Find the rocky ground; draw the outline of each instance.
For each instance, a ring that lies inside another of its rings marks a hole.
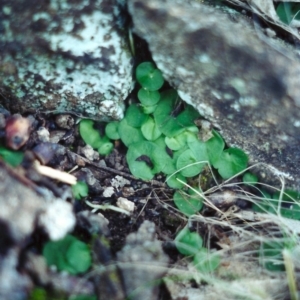
[[[240,185],[241,177],[224,182],[218,178],[218,185],[213,180],[206,182],[210,170],[206,169],[202,177],[190,179],[205,188],[206,205],[199,215],[189,219],[180,212],[173,203],[174,190],[168,187],[163,176],[159,175],[149,182],[134,178],[130,172],[125,158],[126,148],[119,140],[115,141],[113,151],[107,156],[101,155],[83,142],[80,136],[78,126],[80,119],[78,115],[66,113],[58,114],[39,112],[18,114],[20,111],[9,111],[4,108],[0,112],[0,124],[1,144],[7,149],[16,149],[25,155],[21,164],[13,167],[0,160],[0,223],[2,228],[0,238],[0,299],[82,299],[179,299],[290,299],[290,291],[294,291],[293,299],[297,299],[297,282],[299,271],[299,244],[297,238],[292,252],[285,259],[287,272],[271,272],[262,267],[258,253],[263,240],[281,236],[283,230],[287,236],[297,237],[300,232],[298,221],[290,222],[274,215],[254,213],[250,208],[257,194],[254,189]],[[71,275],[46,265],[42,252],[48,240],[58,240],[70,232],[88,245],[92,256],[92,266],[82,275]],[[213,272],[206,274],[199,272],[188,258],[179,253],[174,242],[177,233],[185,226],[202,237],[205,246],[221,257],[219,267]],[[146,44],[139,36],[134,36],[135,50],[141,54],[135,62],[153,59]],[[88,195],[75,199],[70,186],[76,181],[86,182],[89,189]],[[137,100],[135,89],[126,100],[125,105]],[[7,93],[0,89],[2,102],[8,103]],[[95,124],[100,133],[104,131],[105,123]],[[1,145],[2,156],[9,157]],[[133,89],[131,81],[125,91]],[[282,177],[273,174],[279,183]],[[179,82],[171,78],[175,86]],[[154,59],[162,60],[154,55]]]

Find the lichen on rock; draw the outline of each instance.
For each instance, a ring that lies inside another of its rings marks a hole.
[[[133,87],[132,69],[133,63],[131,53],[127,42],[126,15],[123,11],[126,2],[122,0],[72,1],[63,1],[53,0],[45,2],[22,0],[12,2],[4,0],[0,12],[0,27],[1,31],[0,40],[0,82],[1,102],[7,108],[17,112],[32,111],[39,111],[72,112],[78,115],[100,120],[113,119],[120,119],[123,115],[124,106],[123,102]]]

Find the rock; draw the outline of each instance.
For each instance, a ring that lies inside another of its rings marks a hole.
[[[192,1],[178,0],[128,0],[128,7],[133,19],[135,32],[148,42],[154,60],[168,82],[176,89],[183,100],[197,108],[201,115],[211,122],[219,130],[229,146],[239,147],[249,154],[250,164],[261,163],[257,171],[261,179],[271,184],[279,185],[278,176],[282,176],[290,187],[300,189],[299,163],[300,159],[300,130],[300,87],[299,83],[300,73],[299,59],[291,47],[287,47],[265,36],[261,40],[249,23],[241,18],[234,22],[225,14],[212,7]]]
[[[88,233],[92,235],[95,234],[102,234],[107,237],[110,233],[108,226],[109,222],[101,213],[95,214],[90,211],[86,210],[82,211],[81,211],[76,215],[77,217],[77,226],[82,229],[85,229]]]
[[[27,295],[29,289],[32,288],[32,282],[28,275],[18,272],[19,256],[19,249],[13,248],[4,256],[0,255],[0,300],[13,299],[20,300],[24,300],[28,298]]]
[[[122,209],[131,213],[135,210],[135,206],[134,202],[131,201],[123,197],[120,197],[117,199],[116,206]]]
[[[0,299],[27,299],[29,289],[32,288],[32,283],[27,274],[20,272],[19,267],[21,258],[24,254],[24,247],[27,247],[31,236],[37,229],[42,227],[49,237],[54,240],[62,238],[65,234],[73,229],[76,220],[73,212],[73,208],[71,204],[62,199],[54,197],[50,191],[46,192],[41,186],[37,186],[34,182],[30,180],[27,173],[25,177],[25,170],[20,167],[13,169],[8,166],[0,160],[0,203],[1,207],[0,214],[0,223],[1,227],[0,238]],[[34,174],[37,181],[41,179],[39,174]],[[70,198],[68,190],[63,197]]]
[[[60,114],[56,116],[55,123],[61,128],[70,130],[74,125],[75,121],[73,117],[71,115],[67,114]]]
[[[34,184],[29,178],[28,174],[22,175],[25,171],[21,169],[13,169],[6,165],[0,160],[0,194],[3,195],[0,199],[1,208],[0,213],[0,221],[3,229],[0,235],[0,239],[6,239],[13,244],[22,244],[33,232],[37,228],[37,224],[43,228],[50,238],[54,240],[59,239],[72,230],[75,225],[75,217],[72,210],[72,205],[61,198],[54,197],[52,193]],[[34,170],[31,170],[31,177],[35,176],[36,181],[40,180],[41,175],[37,173],[33,175]],[[6,243],[0,246],[0,252],[3,252],[3,247],[7,247],[11,243]],[[65,192],[65,197],[70,196],[68,191]]]
[[[76,221],[75,217],[73,213],[73,207],[69,203],[62,200],[56,200],[49,205],[45,211],[40,214],[38,221],[39,226],[43,227],[46,232],[51,240],[58,240],[64,238],[65,235],[72,230],[75,226]]]
[[[132,58],[127,41],[126,20],[126,14],[122,13],[125,5],[125,0],[69,1],[62,1],[54,0],[43,2],[34,2],[27,0],[9,1],[5,0],[1,2],[0,19],[0,92],[2,104],[10,110],[22,113],[26,111],[61,112],[71,112],[78,115],[99,120],[120,119],[123,115],[123,101],[133,88],[132,69]]]
[[[155,224],[149,221],[144,221],[144,222],[136,233],[132,233],[127,236],[125,245],[121,251],[117,253],[118,265],[121,271],[127,297],[134,300],[139,299],[155,300],[158,299],[158,280],[160,280],[167,271],[168,258],[162,249],[161,242],[156,239],[155,228]]]

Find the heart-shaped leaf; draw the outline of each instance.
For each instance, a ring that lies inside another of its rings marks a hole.
[[[132,144],[135,143],[145,140],[145,139],[140,129],[138,128],[133,127],[129,125],[126,118],[124,118],[119,124],[118,128],[118,132],[123,143],[128,147]]]
[[[172,137],[177,134],[184,130],[184,126],[178,123],[178,122],[173,114],[176,104],[179,104],[179,100],[178,95],[176,91],[172,89],[165,91],[161,93],[161,99],[158,104],[156,109],[153,114],[155,121],[159,127],[160,131],[168,137]]]
[[[184,214],[188,216],[194,215],[196,213],[200,211],[203,205],[203,201],[201,197],[196,193],[192,190],[189,190],[189,193],[187,194],[181,191],[176,191],[173,197],[174,202],[178,209]]]
[[[120,137],[118,130],[119,122],[115,121],[111,121],[113,122],[108,123],[105,128],[105,132],[108,138],[113,140],[117,140],[121,138]]]
[[[88,194],[88,186],[85,182],[81,181],[79,181],[74,185],[72,187],[72,191],[75,199],[80,200],[82,198],[87,196]]]
[[[127,152],[126,157],[131,173],[136,177],[145,180],[151,180],[156,172],[153,171],[154,163],[151,159],[152,154],[156,151],[157,147],[154,143],[146,141],[142,141],[140,142],[134,143],[130,145]]]
[[[233,176],[247,168],[248,160],[248,156],[241,150],[237,148],[229,148],[225,150],[224,150],[219,158],[219,160],[214,164],[213,165],[218,171],[222,178],[227,179]]]
[[[152,106],[158,103],[160,99],[160,93],[157,91],[150,91],[146,89],[142,88],[138,91],[138,98],[143,105],[146,106]]]
[[[206,150],[209,160],[210,164],[213,165],[218,161],[221,155],[224,148],[225,144],[223,139],[219,133],[213,130],[212,133],[213,135],[214,136],[205,142],[207,150],[207,152]]]
[[[167,178],[166,182],[169,187],[176,189],[182,189],[184,186],[184,184],[180,182],[181,181],[185,183],[187,182],[186,177],[183,176],[179,173],[177,173]],[[180,179],[181,180],[179,181],[176,179]]]
[[[152,141],[153,141],[160,137],[161,133],[162,134],[157,125],[152,117],[149,117],[143,124],[141,128],[142,133],[147,140]]]
[[[80,121],[79,128],[80,134],[85,143],[89,145],[93,148],[96,149],[100,147],[102,142],[102,138],[99,131],[98,130],[94,128],[94,121],[86,119],[84,119]]]
[[[133,127],[137,128],[141,127],[143,123],[147,120],[148,116],[149,115],[144,114],[140,106],[139,106],[135,104],[131,104],[127,109],[125,114],[125,118],[127,121],[128,125]]]
[[[213,253],[209,251],[205,248],[201,248],[195,255],[193,261],[194,264],[197,269],[202,273],[208,273],[213,271],[219,267],[220,263],[220,257],[217,253]]]
[[[144,62],[140,64],[139,64],[136,69],[136,78],[140,85],[144,88],[150,91],[155,91],[159,90],[162,86],[164,82],[164,79],[160,70],[156,68],[154,64],[151,62]]]
[[[202,246],[203,242],[203,241],[200,235],[196,232],[192,232],[187,228],[182,229],[177,235],[175,239],[175,244],[178,251],[182,254],[187,256],[194,255],[199,251]]]

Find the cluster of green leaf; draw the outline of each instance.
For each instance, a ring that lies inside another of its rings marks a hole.
[[[175,239],[175,244],[178,251],[183,255],[191,257],[193,263],[198,270],[202,273],[208,273],[213,271],[219,267],[220,263],[220,256],[216,253],[210,252],[207,248],[203,247],[203,241],[200,235],[196,232],[192,232],[187,228],[183,228],[177,235]]]
[[[103,154],[108,154],[113,146],[110,140],[121,140],[128,149],[126,157],[131,173],[139,179],[150,180],[158,173],[162,173],[168,177],[167,184],[173,188],[181,189],[189,177],[197,176],[207,163],[216,168],[222,178],[227,179],[246,169],[248,162],[248,157],[243,151],[237,148],[225,148],[224,141],[218,132],[212,130],[212,137],[204,142],[198,138],[199,130],[194,121],[199,118],[199,114],[192,106],[183,104],[175,90],[169,89],[161,91],[164,81],[161,71],[151,62],[144,62],[136,67],[136,78],[140,86],[137,96],[140,102],[129,105],[125,113],[125,117],[119,122],[115,121],[107,124],[105,128],[105,133],[102,137],[98,130],[94,128],[94,122],[90,120],[82,120],[80,124],[80,132],[85,142]],[[188,216],[199,211],[203,203],[197,195],[188,198],[183,193],[177,192],[174,197],[175,204],[182,212]]]
[[[58,271],[65,271],[69,273],[74,275],[83,273],[87,271],[91,267],[92,261],[90,250],[87,244],[79,240],[75,237],[71,235],[66,235],[63,239],[56,241],[50,241],[46,243],[43,249],[43,254],[49,266],[56,266]]]
[[[109,123],[105,130],[107,137],[111,139],[120,139],[129,148],[126,157],[130,170],[135,177],[149,181],[159,172],[169,175],[179,171],[167,181],[169,187],[178,188],[184,186],[175,179],[179,178],[184,182],[186,177],[193,177],[199,174],[207,162],[217,169],[223,178],[229,178],[247,167],[248,157],[242,150],[235,148],[224,149],[225,144],[221,136],[214,130],[212,138],[205,142],[200,141],[198,137],[199,129],[195,126],[194,122],[199,116],[198,112],[192,107],[188,105],[183,105],[176,91],[172,89],[159,91],[164,82],[161,72],[150,62],[144,62],[136,68],[136,79],[141,86],[137,95],[140,103],[130,105],[126,111],[123,121]]]
[[[82,138],[86,144],[90,145],[93,149],[97,149],[98,153],[102,155],[106,155],[110,153],[113,149],[114,146],[106,135],[101,135],[99,130],[98,130],[93,126],[95,125],[94,121],[86,119],[82,119],[79,125],[79,131]]]
[[[277,14],[282,22],[289,25],[293,19],[300,20],[300,5],[299,3],[291,2],[282,2],[280,3],[279,3],[276,9]]]
[[[205,142],[199,139],[199,130],[194,121],[200,117],[197,111],[192,107],[182,103],[176,91],[172,89],[160,90],[165,82],[162,75],[152,62],[145,62],[136,67],[136,78],[140,86],[137,96],[140,102],[131,104],[126,110],[124,119],[119,122],[115,121],[107,124],[105,128],[105,135],[101,136],[94,126],[93,122],[85,119],[80,125],[80,133],[87,136],[84,140],[94,148],[99,149],[106,144],[105,148],[108,152],[98,150],[102,154],[107,154],[112,148],[111,140],[121,140],[128,149],[126,156],[130,171],[135,177],[145,180],[151,180],[157,173],[162,173],[168,177],[167,183],[170,187],[178,189],[173,195],[174,202],[178,209],[188,217],[199,212],[203,205],[201,194],[201,190],[192,188],[185,192],[183,188],[187,178],[196,176],[201,173],[205,165],[208,164],[218,171],[219,175],[224,179],[228,179],[246,169],[248,162],[248,157],[243,151],[237,148],[225,148],[224,140],[218,132],[212,130],[212,137]],[[184,255],[191,256],[196,267],[202,272],[214,270],[219,264],[220,259],[218,255],[210,253],[207,249],[202,247],[202,239],[197,233],[184,229],[177,236],[175,241],[178,251]],[[290,191],[285,192],[283,198],[278,194],[270,195],[263,191],[266,200],[252,205],[254,210],[272,213],[280,212],[283,217],[300,220],[300,211],[298,205],[293,199],[300,198]],[[268,269],[277,269],[270,262],[265,260],[266,257],[271,260],[286,248],[286,243],[281,244],[275,243],[264,243],[260,251],[260,258]],[[259,179],[253,174],[246,172],[243,176],[243,182],[248,185],[256,185]],[[82,195],[80,186],[77,198],[86,195],[84,190]],[[282,259],[279,265],[283,266]],[[278,266],[278,260],[275,265]]]

